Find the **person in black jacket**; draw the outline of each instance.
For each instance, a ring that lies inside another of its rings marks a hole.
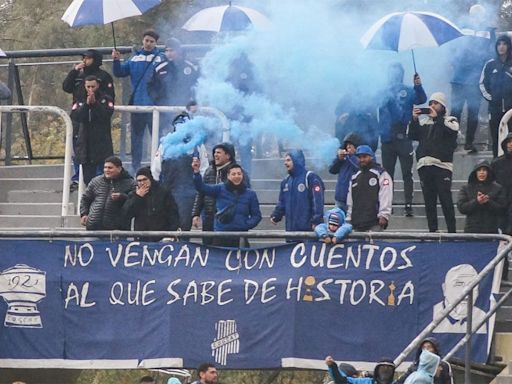
[[[88,49],[82,55],[82,61],[74,66],[63,81],[62,88],[67,93],[72,94],[72,107],[80,103],[85,103],[87,98],[87,92],[85,88],[85,78],[88,76],[95,76],[99,81],[99,88],[101,92],[111,97],[113,102],[115,101],[115,90],[112,76],[107,72],[100,68],[102,65],[102,55],[99,51],[92,49]],[[73,159],[74,169],[75,173],[72,178],[72,190],[78,189],[79,163],[74,155]],[[71,112],[71,117],[73,125],[73,135],[74,141],[78,134],[79,122],[75,120]]]
[[[136,174],[136,190],[130,193],[123,206],[123,216],[129,221],[134,217],[134,231],[176,231],[179,226],[179,218],[178,209],[174,199],[171,194],[156,181],[153,178],[151,171],[147,166],[139,169]],[[144,237],[143,241],[157,241],[161,239],[149,238]]]
[[[423,350],[426,350],[437,355],[441,357],[440,349],[439,344],[436,338],[432,337],[426,337],[422,342],[418,348],[415,359],[413,363],[403,375],[399,377],[395,384],[403,384],[410,375],[417,370],[421,354]],[[452,371],[450,364],[442,360],[441,360],[436,372],[433,383],[436,384],[454,384],[453,378]]]
[[[502,218],[507,206],[505,191],[503,187],[495,182],[495,175],[488,162],[484,160],[476,164],[468,179],[468,183],[461,188],[459,192],[457,206],[460,212],[466,216],[464,232],[469,233],[497,233],[502,222]]]
[[[419,142],[416,152],[417,166],[424,198],[429,232],[438,232],[437,201],[438,197],[441,204],[448,231],[452,233],[456,232],[455,214],[451,192],[451,186],[453,170],[453,154],[457,146],[457,138],[459,130],[459,124],[455,117],[447,115],[447,105],[446,96],[440,92],[434,92],[429,99],[430,114],[420,121],[421,108],[414,108],[408,134],[409,138]]]
[[[114,104],[112,98],[100,91],[100,81],[92,75],[85,78],[85,88],[87,92],[87,99],[83,102],[76,102],[73,106],[72,119],[78,123],[78,127],[74,137],[74,145],[75,159],[77,163],[82,165],[84,182],[87,186],[91,179],[101,173],[104,161],[108,157],[113,155],[113,146],[111,134],[111,119],[114,109]]]
[[[81,223],[88,230],[113,230],[125,228],[125,222],[122,217],[122,207],[129,193],[135,189],[133,179],[123,167],[121,161],[118,157],[112,156],[105,159],[103,174],[92,179],[81,199],[80,211]]]
[[[497,38],[495,48],[497,56],[486,63],[482,71],[480,79],[480,90],[483,96],[489,103],[489,112],[490,116],[489,125],[492,141],[492,146],[493,156],[496,157],[498,153],[498,131],[500,122],[505,113],[512,107],[512,43],[510,38],[506,35],[502,35]]]

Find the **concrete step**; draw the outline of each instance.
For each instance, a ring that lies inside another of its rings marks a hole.
[[[26,165],[4,166],[0,166],[0,178],[62,178],[64,173],[64,169],[63,164],[57,164],[55,165]]]
[[[0,203],[0,215],[60,215],[61,211],[61,203]],[[70,203],[70,208],[72,212],[74,209],[74,204]]]
[[[58,192],[53,190],[12,190],[7,192],[7,202],[14,203],[57,203],[62,201],[62,192]]]
[[[0,190],[0,202],[8,201],[8,192],[15,190],[25,190],[29,191],[34,190],[57,191],[62,192],[62,187],[63,181],[62,177],[60,178],[21,178],[0,178],[0,184],[2,187]]]
[[[16,229],[21,228],[25,229],[60,228],[62,225],[62,220],[60,215],[0,215],[0,229]],[[69,228],[81,228],[79,216],[74,215],[67,217],[65,226]]]

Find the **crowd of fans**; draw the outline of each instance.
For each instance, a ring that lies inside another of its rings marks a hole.
[[[407,217],[413,216],[413,187],[412,170],[414,152],[424,198],[429,232],[438,231],[437,203],[439,198],[448,232],[457,231],[452,193],[453,157],[459,133],[458,118],[450,115],[447,97],[441,92],[435,92],[427,99],[419,74],[415,74],[411,85],[404,84],[404,69],[398,62],[388,67],[388,87],[381,92],[379,107],[374,111],[362,101],[356,103],[347,95],[338,103],[335,133],[342,143],[328,171],[337,176],[335,196],[337,212],[326,213],[324,206],[324,184],[319,175],[307,170],[303,151],[294,148],[286,153],[284,165],[288,174],[281,184],[276,206],[269,219],[274,224],[285,218],[286,231],[316,231],[322,241],[339,242],[351,231],[381,231],[388,227],[392,212],[395,164],[399,159],[404,186],[404,212]],[[132,174],[136,175],[135,182],[113,154],[110,129],[115,95],[112,77],[101,68],[103,56],[93,49],[84,52],[82,62],[74,66],[64,81],[63,89],[73,95],[71,117],[73,122],[75,165],[81,165],[87,189],[82,198],[81,210],[82,224],[89,229],[116,229],[132,227],[137,230],[190,230],[193,226],[208,231],[246,231],[255,227],[262,219],[257,196],[250,185],[250,165],[239,166],[235,158],[246,149],[229,143],[214,143],[210,163],[204,145],[176,158],[164,159],[162,146],[150,169],[141,168],[143,131],[151,125],[151,114],[133,113],[131,121]],[[192,96],[200,69],[185,58],[185,53],[177,38],[167,39],[163,53],[156,46],[159,36],[153,29],[143,33],[142,48],[123,61],[117,50],[112,52],[114,77],[130,76],[132,87],[130,103],[137,105],[187,104],[187,110],[178,115],[167,114],[161,121],[161,135],[175,131],[180,124],[192,119],[198,107]],[[490,163],[479,164],[471,174],[456,203],[461,213],[467,216],[465,231],[483,233],[511,232],[512,183],[511,185],[512,135],[501,144],[505,153]],[[461,83],[473,81],[472,89],[480,87],[483,97],[490,99],[492,146],[496,156],[497,136],[496,115],[502,116],[512,98],[512,87],[511,42],[509,36],[501,35],[495,41],[496,57],[484,63],[482,57],[473,66],[482,65],[480,79],[454,79],[452,100],[460,117],[460,98],[468,95]],[[242,56],[234,72],[240,75],[227,80],[245,92],[249,92],[249,82],[244,80],[251,71],[250,62]],[[473,116],[469,116],[465,148],[470,153],[478,152],[473,142],[475,130]],[[215,245],[240,246],[239,238],[218,240]],[[380,139],[383,165],[378,164],[375,153]],[[416,107],[428,100],[428,108]],[[468,51],[460,48],[457,54],[464,55]],[[483,41],[492,46],[491,36]],[[499,113],[495,109],[498,104],[502,107]],[[204,244],[213,244],[206,237]],[[233,115],[231,119],[245,119]]]

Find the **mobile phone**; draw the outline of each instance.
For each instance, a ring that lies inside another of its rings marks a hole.
[[[431,109],[429,108],[419,108],[420,110],[420,114],[429,114],[431,113]]]

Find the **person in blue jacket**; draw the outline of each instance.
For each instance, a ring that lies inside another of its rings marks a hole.
[[[113,64],[113,74],[117,77],[123,77],[130,76],[132,88],[132,93],[128,104],[132,105],[147,106],[151,106],[155,104],[148,92],[148,82],[152,75],[155,66],[165,59],[162,53],[156,46],[159,36],[154,30],[149,29],[143,32],[142,49],[135,52],[129,59],[122,62],[120,60],[121,56],[120,52],[114,49],[112,52]],[[152,113],[133,113],[131,116],[131,139],[132,167],[135,173],[140,167],[142,156],[143,138],[147,126],[151,134],[152,119]]]
[[[347,211],[347,199],[350,182],[352,177],[359,169],[359,162],[357,157],[355,154],[357,146],[360,144],[360,139],[355,133],[351,132],[345,136],[342,147],[337,151],[337,155],[328,169],[331,174],[338,175],[335,191],[335,197],[336,205],[345,212]]]
[[[368,377],[356,378],[350,377],[342,370],[337,366],[335,360],[330,356],[326,356],[325,362],[328,367],[328,371],[335,384],[392,384],[396,367],[392,360],[384,358],[376,365],[373,373],[373,377]]]
[[[253,190],[249,189],[244,181],[244,173],[240,165],[236,164],[229,165],[226,183],[210,185],[204,183],[200,174],[200,161],[195,157],[192,162],[193,176],[194,185],[197,191],[216,198],[216,211],[214,225],[214,231],[247,231],[257,226],[262,218],[258,199],[256,194]],[[213,245],[228,247],[240,247],[240,238],[236,237],[214,238]]]
[[[340,242],[347,236],[352,232],[352,225],[345,222],[345,215],[344,211],[339,208],[333,208],[325,213],[324,218],[324,223],[318,224],[315,228],[315,232],[321,241],[325,242],[327,244],[331,243],[335,244]]]
[[[325,188],[322,180],[319,176],[305,168],[305,158],[302,150],[290,150],[285,157],[284,164],[288,172],[288,176],[281,182],[278,202],[269,220],[274,224],[281,220],[283,216],[286,216],[285,231],[311,231],[317,225],[323,221],[324,199],[324,192]]]
[[[405,209],[405,216],[409,217],[413,216],[413,210],[412,206],[413,198],[413,179],[412,172],[414,151],[412,141],[407,136],[407,127],[412,118],[412,107],[427,102],[427,97],[418,74],[414,74],[413,87],[404,84],[403,80],[404,76],[404,68],[400,63],[396,62],[391,64],[388,69],[388,87],[383,94],[383,100],[382,104],[379,108],[379,119],[381,143],[382,164],[393,180],[397,158],[400,162],[404,187]]]

